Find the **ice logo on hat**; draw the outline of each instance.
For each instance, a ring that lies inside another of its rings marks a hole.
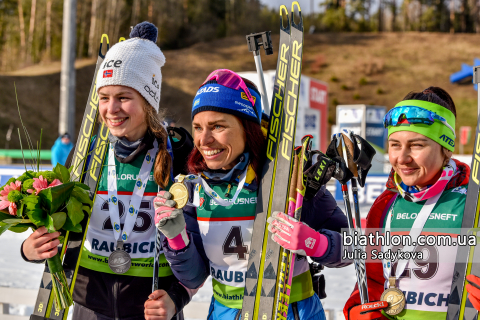
[[[120,225],[118,223],[114,222],[114,230],[118,232],[120,231]]]
[[[159,89],[159,85],[157,80],[155,78],[155,74],[153,74],[152,79],[152,85],[154,86],[158,89]]]
[[[133,206],[134,205],[130,205],[129,210],[130,215],[133,216],[135,212],[135,210]]]
[[[111,198],[111,202],[115,205],[117,205],[117,198],[116,197],[112,195]]]
[[[136,186],[139,188],[137,189],[141,189],[142,185],[142,183],[141,179],[138,179],[136,183]]]
[[[125,241],[129,238],[128,237],[126,233],[124,231],[122,235],[122,240]]]

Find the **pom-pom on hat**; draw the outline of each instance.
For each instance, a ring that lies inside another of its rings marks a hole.
[[[156,44],[158,30],[154,24],[145,21],[136,25],[130,33],[130,39],[116,44],[108,51],[103,62],[100,67],[96,80],[97,92],[104,86],[115,85],[120,85],[130,87],[138,91],[158,113],[161,90],[161,84],[162,80],[161,69],[165,62],[165,56]]]

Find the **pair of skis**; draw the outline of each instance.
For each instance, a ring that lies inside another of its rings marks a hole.
[[[466,246],[458,246],[457,254],[447,312],[447,320],[474,320],[478,319],[478,312],[469,301],[467,292],[465,288],[466,284],[465,279],[467,275],[472,274],[480,277],[480,264],[478,260],[480,256],[480,249],[478,246],[474,247]],[[476,130],[475,141],[471,166],[471,170],[462,223],[462,230],[469,230],[473,228],[474,232],[478,234],[476,230],[478,227],[479,219],[480,173],[480,118],[479,116]],[[480,67],[474,67],[473,83],[480,83]],[[480,107],[480,92],[479,90],[478,101]]]
[[[109,48],[109,40],[107,35],[103,34],[101,38],[94,76],[89,95],[89,97],[72,159],[72,181],[79,181],[84,183],[90,187],[90,197],[94,202],[97,187],[102,170],[104,158],[107,150],[108,140],[108,128],[102,123],[99,127],[95,144],[92,149],[91,142],[98,116],[98,110],[99,98],[96,88],[96,76]],[[82,227],[83,231],[80,233],[73,233],[67,232],[61,251],[61,257],[63,257],[63,266],[72,295],[80,260],[83,246],[88,226],[89,218],[82,221]],[[37,320],[56,319],[54,320],[66,319],[68,314],[68,308],[62,309],[55,305],[52,292],[51,275],[47,264],[45,264],[45,269],[42,278],[33,313],[30,317],[31,320]],[[104,39],[106,47],[105,53],[101,52],[104,47]],[[87,157],[91,157],[86,167]]]
[[[242,320],[278,318],[276,311],[282,304],[276,299],[278,286],[279,266],[281,250],[280,246],[272,240],[267,229],[266,221],[273,211],[286,212],[289,193],[290,180],[295,156],[293,156],[297,113],[303,51],[303,22],[299,2],[292,2],[291,18],[285,5],[280,7],[280,32],[279,49],[273,94],[270,112],[270,119],[267,136],[266,159],[263,169],[261,183],[259,187],[257,205],[251,245],[248,262],[242,311]],[[294,20],[294,7],[298,8],[299,19],[298,25]],[[283,25],[283,12],[287,19],[287,26]]]

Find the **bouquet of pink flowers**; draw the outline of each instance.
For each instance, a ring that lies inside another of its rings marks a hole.
[[[74,232],[82,232],[81,220],[91,213],[92,202],[89,196],[89,187],[79,182],[70,181],[70,173],[68,169],[58,163],[52,171],[27,171],[17,178],[11,178],[6,185],[0,187],[0,235],[7,230],[19,233],[23,232],[30,228],[35,230],[43,225],[50,232],[60,231],[63,237],[67,231]],[[52,282],[56,305],[62,309],[72,305],[73,301],[67,283],[61,260],[60,253],[52,258],[46,259],[52,276]]]

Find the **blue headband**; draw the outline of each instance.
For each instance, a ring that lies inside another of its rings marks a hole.
[[[255,108],[254,108],[242,89],[236,90],[214,83],[208,83],[199,89],[193,101],[192,110],[192,120],[197,113],[204,111],[214,111],[231,114],[260,124],[262,111],[261,98],[258,92],[250,87],[249,90],[255,101]]]

